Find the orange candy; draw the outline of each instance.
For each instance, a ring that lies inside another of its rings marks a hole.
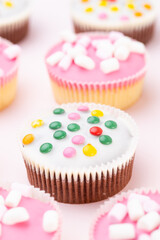
[[[23,143],[23,144],[27,145],[33,142],[34,140],[34,135],[33,134],[29,134],[25,136],[22,141]]]
[[[137,17],[141,17],[143,14],[140,12],[135,12],[135,16]]]
[[[150,4],[145,4],[144,7],[149,10],[153,8],[152,7]]]

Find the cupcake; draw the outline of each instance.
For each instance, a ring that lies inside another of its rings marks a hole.
[[[140,96],[142,91],[143,83],[146,71],[146,51],[144,45],[141,43],[131,39],[118,32],[110,32],[109,34],[99,33],[87,33],[75,35],[75,34],[67,32],[63,32],[61,36],[62,40],[49,51],[46,56],[46,64],[51,81],[51,85],[54,93],[55,99],[58,104],[73,102],[92,102],[109,105],[119,108],[124,109],[135,103]]]
[[[30,0],[1,0],[0,3],[0,36],[1,36],[13,42],[14,43],[16,43],[23,39],[26,35],[28,31],[29,21],[29,19],[31,4]]]
[[[33,119],[25,128],[21,135],[21,140],[20,144],[22,153],[27,171],[29,181],[33,185],[51,194],[57,201],[65,203],[87,203],[99,201],[107,198],[115,194],[125,187],[131,178],[133,165],[137,143],[137,128],[130,116],[120,110],[107,106],[88,103],[82,104],[73,103],[75,104],[66,104],[55,107],[46,117],[42,117],[38,119]]]
[[[157,190],[140,190],[136,189],[138,190],[127,192],[115,197],[115,198],[110,200],[103,205],[99,210],[95,220],[91,229],[90,240],[105,240],[103,239],[112,240],[126,240],[124,239],[131,240],[129,239],[138,240],[160,240],[160,192]]]
[[[155,24],[156,16],[156,9],[155,2],[152,0],[97,0],[72,0],[71,7],[71,14],[74,27],[76,33],[82,32],[95,31],[119,31],[135,39],[144,43],[147,43],[152,37]]]
[[[19,64],[19,60],[20,48],[18,45],[14,45],[8,41],[4,39],[0,38],[0,110],[1,110],[6,107],[14,100],[16,93],[17,79],[17,75]]]
[[[14,183],[8,188],[0,187],[0,239],[5,240],[10,240],[8,239],[16,240],[21,239],[26,240],[30,239],[49,240],[60,240],[61,223],[59,211],[54,201],[45,193],[31,187],[22,184]]]

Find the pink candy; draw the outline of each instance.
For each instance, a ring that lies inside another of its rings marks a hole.
[[[82,106],[79,106],[77,110],[80,111],[88,111],[90,109],[86,106],[84,105],[80,105]]]
[[[63,154],[66,158],[71,158],[75,156],[76,154],[76,150],[75,149],[71,147],[68,147],[64,149]]]
[[[129,17],[127,16],[121,16],[120,20],[123,21],[128,21],[129,19]]]
[[[101,13],[98,15],[99,19],[103,19],[102,20],[107,18],[108,17],[106,13]]]
[[[72,120],[76,120],[80,119],[80,114],[76,113],[70,113],[68,116],[68,118]]]
[[[85,138],[84,137],[80,135],[77,135],[72,138],[72,143],[78,145],[83,144],[85,140]]]

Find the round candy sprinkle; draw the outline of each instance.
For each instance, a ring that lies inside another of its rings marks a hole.
[[[13,7],[13,3],[10,1],[5,1],[4,4],[5,6],[10,8]]]
[[[83,149],[84,156],[85,155],[89,157],[95,156],[97,153],[97,151],[95,147],[90,144],[87,144]]]
[[[117,123],[115,121],[109,120],[105,122],[105,126],[110,129],[116,129],[117,127]]]
[[[35,128],[42,126],[44,124],[43,120],[39,119],[34,121],[31,123],[31,125],[34,129]]]
[[[53,134],[55,135],[53,135],[55,139],[60,140],[66,137],[66,135],[67,135],[65,131],[59,130],[58,130]]]
[[[102,116],[104,115],[102,111],[98,110],[93,110],[91,113],[92,116],[100,117],[104,117]]]
[[[25,136],[22,141],[23,143],[23,144],[27,145],[33,142],[34,140],[34,135],[33,134],[29,134]]]
[[[143,14],[140,12],[136,12],[133,14],[137,17],[141,17]]]
[[[70,124],[69,124],[67,128],[69,131],[74,132],[80,130],[80,126],[78,124],[74,123]]]
[[[80,105],[82,106],[79,106],[77,110],[80,111],[85,112],[89,110],[90,109],[86,106],[84,105]]]
[[[76,113],[70,113],[68,116],[68,118],[72,120],[76,120],[80,119],[80,114]]]
[[[64,149],[63,154],[65,157],[70,158],[75,156],[76,154],[76,150],[72,147],[68,147]]]
[[[91,124],[96,124],[100,122],[100,119],[98,117],[94,116],[90,116],[89,118],[88,116],[87,122]]]
[[[61,108],[57,108],[55,109],[54,109],[53,113],[59,115],[57,114],[61,114],[65,113],[65,110]]]
[[[88,13],[93,12],[93,8],[92,7],[88,7],[84,10]]]
[[[41,145],[40,148],[40,152],[43,153],[49,153],[52,149],[53,147],[51,143],[45,143]]]
[[[90,133],[95,136],[98,136],[102,134],[103,130],[99,127],[94,127],[90,128]]]
[[[101,0],[99,4],[99,6],[106,7],[107,5],[107,1],[105,0]]]
[[[152,7],[150,4],[144,4],[144,7],[149,10],[153,8]]]
[[[62,124],[58,121],[53,121],[55,122],[50,123],[49,128],[54,130],[58,130],[57,129],[61,128]]]
[[[112,6],[110,9],[112,10],[110,11],[116,12],[120,9],[116,6]]]
[[[112,138],[110,136],[106,135],[103,135],[99,137],[99,141],[103,144],[106,145],[110,145],[112,142]]]
[[[72,138],[72,143],[78,145],[83,144],[85,140],[85,138],[84,137],[80,135],[77,135]]]

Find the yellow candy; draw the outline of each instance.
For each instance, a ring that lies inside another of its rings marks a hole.
[[[136,9],[135,8],[134,4],[130,3],[126,6],[128,6],[128,8],[132,9]]]
[[[88,144],[83,148],[83,152],[86,156],[91,157],[96,155],[97,153],[97,152],[96,148],[91,145],[92,144]]]
[[[93,12],[93,8],[91,7],[89,7],[84,10],[89,13],[89,12]]]
[[[140,12],[135,12],[135,16],[137,17],[141,17],[143,14]]]
[[[33,142],[34,140],[34,135],[33,134],[29,134],[25,136],[22,141],[23,143],[23,144],[27,145]]]
[[[102,116],[104,115],[102,111],[98,110],[93,110],[91,113],[92,116],[100,117],[104,117]]]
[[[111,8],[112,9],[110,10],[115,12],[119,10],[120,9],[116,6],[112,6]]]
[[[144,7],[149,10],[153,7],[149,4],[145,4]]]
[[[43,120],[38,119],[38,120],[33,121],[31,124],[32,127],[34,128],[42,126],[44,124]]]
[[[99,6],[106,7],[107,5],[107,0],[101,0],[99,4]]]
[[[88,2],[90,0],[80,0],[83,2]]]
[[[5,3],[4,3],[6,7],[13,7],[13,3],[10,1],[5,1]]]

